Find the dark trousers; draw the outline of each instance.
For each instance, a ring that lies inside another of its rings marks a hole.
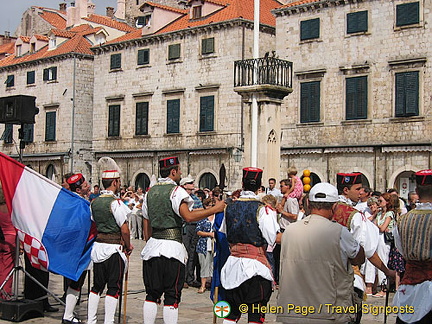
[[[44,296],[43,301],[45,307],[49,304],[48,299],[47,292],[27,276],[25,276],[24,285],[24,297],[31,300],[42,299]],[[31,264],[26,254],[24,252],[25,267],[26,271],[45,287],[48,288],[49,278],[49,272],[34,268]]]
[[[93,267],[94,281],[91,291],[96,294],[101,294],[107,285],[107,295],[117,298],[121,293],[125,264],[119,253],[114,253],[110,258],[100,263],[94,263]]]
[[[182,239],[188,254],[188,260],[186,266],[186,275],[185,279],[186,283],[190,284],[195,281],[195,269],[199,263],[198,258],[196,251],[196,247],[199,237],[196,233],[196,224],[185,224],[183,230],[183,237]],[[196,279],[199,279],[199,274],[198,274]]]

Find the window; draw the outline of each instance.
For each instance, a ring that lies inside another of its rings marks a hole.
[[[22,55],[22,45],[17,45],[16,48],[16,56],[18,57]]]
[[[142,50],[138,50],[137,63],[139,65],[144,65],[149,64],[149,49],[140,49]]]
[[[174,99],[172,100],[168,100],[167,103],[167,133],[169,134],[174,133],[178,133],[180,132],[179,128],[180,122],[180,99]]]
[[[5,83],[7,88],[12,87],[14,87],[14,75],[8,75],[6,80]]]
[[[410,25],[417,24],[420,22],[420,13],[419,2],[410,2],[412,3],[407,3],[401,4],[396,6],[396,26],[398,27]]]
[[[145,26],[150,26],[151,15],[144,15],[146,16],[141,16],[137,17],[136,22],[136,26],[137,28],[141,28]]]
[[[169,45],[168,54],[168,59],[171,60],[179,59],[180,58],[180,54],[181,48],[180,44],[172,44],[174,45]]]
[[[301,21],[300,32],[300,40],[304,40],[315,39],[320,37],[320,20],[321,19],[318,18],[309,20],[303,21]]]
[[[13,124],[5,124],[5,128],[4,132],[2,136],[2,140],[3,139],[5,144],[12,144],[13,142]]]
[[[50,111],[52,112],[46,112],[46,117],[45,136],[45,141],[55,141],[56,139],[56,112],[54,111]]]
[[[367,76],[362,76],[360,77],[354,77],[346,79],[346,120],[361,119],[367,119]]]
[[[34,84],[35,82],[35,71],[28,71],[27,74],[27,85]]]
[[[214,53],[214,38],[208,38],[206,39],[202,39],[202,55]]]
[[[121,67],[121,54],[119,53],[117,54],[112,54],[110,57],[110,68],[111,70],[116,69],[120,69]]]
[[[135,134],[138,135],[148,135],[148,111],[149,103],[147,102],[138,102],[140,103],[136,103],[136,129]]]
[[[30,53],[34,53],[36,50],[36,43],[34,42],[30,44]]]
[[[55,49],[57,45],[56,44],[56,38],[54,35],[51,39],[50,37],[49,44],[49,49]]]
[[[23,129],[24,133],[23,141],[27,144],[32,143],[34,140],[34,124],[24,124],[24,125]]]
[[[46,81],[52,81],[57,80],[57,67],[51,67],[43,70],[43,80]]]
[[[368,12],[366,11],[361,11],[357,12],[349,13],[347,15],[347,34],[366,32],[368,31]]]
[[[215,188],[217,184],[217,181],[215,177],[212,173],[204,173],[201,177],[199,181],[199,188],[208,188],[211,190]]]
[[[193,6],[192,9],[192,19],[197,19],[202,17],[202,6]]]
[[[409,72],[395,73],[395,83],[396,87],[395,92],[395,102],[396,106],[395,113],[396,117],[400,117],[419,116],[419,71],[413,71]]]
[[[116,137],[120,135],[119,128],[120,130],[120,105],[110,105],[109,107],[109,111],[108,132],[108,136],[111,137]]]
[[[301,95],[300,110],[300,119],[301,123],[318,122],[320,121],[320,81],[309,82],[301,83],[301,92],[300,97]]]
[[[214,96],[203,96],[205,97],[200,97],[200,132],[214,131]]]

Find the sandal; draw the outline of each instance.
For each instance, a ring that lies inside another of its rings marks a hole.
[[[197,293],[201,294],[205,292],[206,291],[206,287],[200,287],[197,292]]]

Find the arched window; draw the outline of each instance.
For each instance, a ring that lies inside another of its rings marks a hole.
[[[415,191],[416,185],[415,179],[415,175],[414,171],[404,171],[397,176],[395,182],[394,187],[398,190],[400,197],[405,198],[403,199],[408,199],[408,193],[411,191]]]
[[[203,189],[204,188],[209,188],[211,191],[215,187],[217,183],[216,179],[212,173],[204,173],[201,177],[199,181],[199,188]]]
[[[135,189],[139,188],[139,187],[143,189],[144,193],[146,191],[150,184],[150,180],[146,173],[141,173],[136,177],[135,184]]]
[[[54,165],[50,164],[49,164],[46,170],[46,177],[51,180],[54,181],[55,181],[55,174],[56,174]]]

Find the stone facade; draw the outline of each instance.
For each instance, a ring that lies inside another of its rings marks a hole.
[[[418,24],[396,28],[396,6],[413,1],[362,1],[356,2],[316,1],[320,4],[301,4],[297,2],[274,11],[276,18],[276,48],[280,58],[292,61],[294,66],[293,94],[286,98],[282,114],[283,122],[282,151],[285,168],[294,163],[299,170],[308,169],[320,176],[322,181],[335,182],[337,172],[360,171],[365,175],[372,187],[381,190],[391,187],[399,187],[400,173],[407,171],[411,172],[432,167],[431,153],[432,117],[431,113],[432,51],[429,40],[430,26],[432,19],[432,5],[430,1],[419,1],[420,19]],[[419,116],[407,117],[395,117],[395,73],[419,70]],[[367,116],[363,119],[347,120],[345,116],[346,98],[345,78],[354,76],[367,76]],[[300,123],[300,83],[320,80],[320,122]],[[367,32],[347,34],[347,14],[367,10],[368,24]],[[320,18],[319,38],[300,41],[300,22]]]

